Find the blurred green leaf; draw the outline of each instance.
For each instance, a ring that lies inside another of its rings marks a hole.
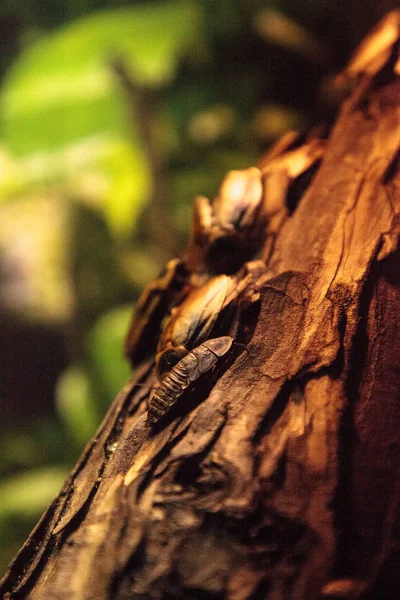
[[[38,442],[33,435],[24,432],[20,432],[16,428],[9,431],[1,432],[1,452],[2,460],[0,464],[0,472],[6,469],[31,466],[44,460],[43,453]]]
[[[89,345],[89,351],[104,392],[107,396],[108,403],[110,402],[115,394],[119,391],[124,383],[130,375],[130,369],[128,363],[123,357],[123,342],[126,335],[132,312],[132,306],[124,306],[112,310],[101,317],[97,322],[90,332],[88,341]]]
[[[64,371],[58,382],[56,390],[56,404],[57,410],[70,436],[77,444],[81,446],[87,442],[93,434],[98,424],[99,420],[98,413],[95,400],[93,396],[89,377],[83,368],[78,366],[71,366]]]
[[[0,482],[0,528],[6,519],[17,516],[25,517],[38,516],[58,492],[64,481],[68,473],[65,469],[55,467],[46,468],[31,470],[19,475],[5,479]]]
[[[142,247],[133,247],[131,251],[123,253],[123,266],[125,273],[138,295],[150,281],[158,277],[163,266],[162,260],[160,259],[159,255],[155,256],[147,245]]]
[[[194,0],[176,0],[101,11],[71,23],[27,48],[10,70],[4,82],[0,98],[1,108],[0,132],[6,151],[0,154],[0,201],[44,185],[56,184],[102,212],[112,232],[118,237],[128,237],[151,190],[150,172],[137,128],[129,120],[126,103],[111,66],[111,60],[120,57],[138,82],[147,85],[163,85],[173,77],[182,56],[199,43],[200,11]]]
[[[3,477],[10,473],[20,472],[29,468],[34,468],[41,464],[63,464],[70,465],[72,460],[76,459],[77,452],[75,447],[69,452],[68,440],[60,423],[52,417],[46,419],[43,415],[39,419],[29,420],[29,425],[17,419],[11,427],[1,428],[0,433],[0,454],[2,459],[0,465],[0,475]]]
[[[150,175],[142,154],[138,148],[121,140],[119,143],[115,143],[103,157],[102,164],[104,172],[109,178],[110,184],[104,202],[104,216],[111,230],[122,236],[128,236],[135,224],[141,209],[150,191]]]
[[[100,132],[116,132],[126,137],[126,123],[124,111],[110,67],[111,59],[122,57],[138,82],[156,86],[169,81],[174,76],[179,59],[199,42],[200,16],[199,6],[191,0],[176,0],[101,11],[71,23],[29,47],[22,54],[6,78],[2,94],[2,135],[7,147],[16,154],[26,154],[63,145]]]
[[[148,197],[150,189],[150,176],[147,163],[140,148],[121,138],[103,135],[91,137],[51,152],[40,152],[33,155],[13,160],[5,154],[0,154],[0,202],[12,197],[29,196],[36,190],[38,194],[42,193],[45,185],[53,185],[56,189],[62,186],[63,191],[76,198],[81,203],[97,209],[104,217],[110,229],[114,234],[124,236],[130,233],[143,206]]]

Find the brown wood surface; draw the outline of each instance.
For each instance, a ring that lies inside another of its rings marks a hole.
[[[389,15],[365,42],[338,83],[353,87],[326,142],[293,136],[259,162],[269,171],[265,181],[273,202],[263,254],[265,264],[254,263],[253,301],[238,312],[240,339],[247,343],[247,351],[238,345],[213,371],[188,388],[169,415],[149,430],[145,424],[148,389],[135,387],[135,381],[151,384],[154,380],[152,359],[118,395],[95,438],[89,443],[77,467],[8,570],[1,583],[1,597],[62,600],[109,599],[307,600],[322,598],[400,598],[400,367],[400,161],[400,69],[399,52],[400,12]],[[295,160],[309,156],[311,143],[317,150],[308,182],[297,176]]]

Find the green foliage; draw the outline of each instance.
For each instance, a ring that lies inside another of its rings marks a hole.
[[[197,5],[189,0],[175,1],[140,5],[99,12],[67,25],[30,46],[22,53],[6,77],[1,94],[1,138],[11,156],[12,167],[0,180],[0,200],[39,186],[51,183],[71,187],[86,201],[94,200],[85,198],[88,175],[96,187],[96,202],[114,235],[127,238],[135,225],[139,213],[149,198],[151,184],[147,162],[134,120],[127,128],[128,110],[119,84],[111,66],[113,60],[122,58],[128,70],[140,85],[164,85],[172,79],[183,54],[193,49],[197,39],[189,34],[200,27],[200,14]],[[155,35],[162,29],[163,35]]]
[[[130,369],[127,361],[123,357],[122,349],[124,340],[130,320],[132,312],[132,306],[119,307],[103,315],[96,323],[89,333],[88,340],[89,355],[96,373],[96,387],[103,396],[106,402],[116,394],[130,375]]]
[[[190,33],[199,29],[199,11],[195,3],[181,0],[139,5],[100,12],[67,25],[60,30],[40,40],[24,52],[9,73],[3,88],[2,101],[2,136],[8,148],[16,154],[27,154],[41,150],[52,149],[95,134],[113,132],[125,137],[126,131],[125,111],[115,91],[116,83],[110,68],[111,60],[122,57],[138,82],[154,85],[166,84],[174,76],[179,59],[193,46],[196,38]]]
[[[72,365],[61,376],[58,382],[56,393],[56,408],[70,438],[78,447],[82,447],[93,434],[98,423],[99,418],[95,399],[92,390],[92,386],[89,377],[82,367]]]
[[[2,461],[0,464],[0,469],[7,474],[7,471],[16,471],[22,468],[30,468],[44,461],[45,457],[39,442],[35,437],[24,432],[16,430],[12,430],[3,434],[1,442],[1,451]]]
[[[54,467],[49,468],[35,469],[23,474],[8,478],[0,482],[0,530],[6,526],[8,519],[15,519],[23,517],[28,519],[39,516],[44,506],[51,501],[58,492],[68,473],[65,469]]]
[[[29,531],[35,525],[45,506],[49,504],[58,493],[68,473],[68,469],[58,466],[33,469],[27,472],[0,480],[0,567],[5,568],[13,553],[17,552],[19,545],[23,543],[24,539]]]

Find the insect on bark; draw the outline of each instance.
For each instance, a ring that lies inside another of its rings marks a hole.
[[[156,363],[157,376],[160,380],[191,350],[207,340],[222,311],[230,305],[234,305],[238,297],[246,289],[252,278],[251,274],[247,274],[242,278],[231,276],[221,275],[211,279],[201,287],[190,292],[179,306],[173,308],[165,324],[157,346]]]
[[[193,216],[192,236],[189,251],[189,257],[194,262],[202,263],[205,267],[216,273],[234,273],[244,262],[252,257],[262,243],[264,226],[263,209],[265,199],[262,172],[255,166],[241,171],[230,171],[223,180],[217,196],[211,201],[203,196],[198,196],[195,201]]]
[[[157,373],[159,380],[167,373],[193,348],[206,341],[213,326],[229,295],[234,289],[234,282],[233,278],[222,275],[212,279],[201,287],[190,292],[181,305],[172,309],[170,316],[166,322],[158,343],[156,357]]]
[[[154,346],[160,330],[162,321],[170,311],[172,306],[179,301],[189,283],[189,273],[183,261],[179,259],[173,259],[168,262],[164,274],[147,285],[138,300],[125,341],[124,353],[134,367],[155,350]]]
[[[162,381],[161,385],[155,390],[150,399],[148,407],[147,417],[146,421],[148,425],[152,425],[158,421],[177,401],[188,386],[206,372],[216,365],[218,360],[228,352],[231,347],[233,342],[233,338],[229,336],[224,336],[212,339],[201,344],[195,348],[179,361],[166,377]]]

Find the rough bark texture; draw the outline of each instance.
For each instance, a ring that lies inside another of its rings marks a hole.
[[[300,137],[292,136],[259,164],[269,164],[271,197],[286,200],[270,221],[263,255],[267,267],[254,284],[255,302],[238,312],[240,339],[247,343],[248,352],[239,347],[185,392],[171,413],[149,430],[145,425],[147,390],[135,387],[135,381],[152,382],[152,361],[148,361],[116,399],[95,438],[89,443],[78,465],[6,573],[1,586],[2,598],[57,599],[243,599],[400,598],[400,429],[400,251],[398,245],[400,226],[400,148],[399,13],[392,13],[366,41],[343,76],[356,82],[324,147],[322,161],[311,170],[313,177],[287,177],[278,158],[283,150],[304,148]]]

